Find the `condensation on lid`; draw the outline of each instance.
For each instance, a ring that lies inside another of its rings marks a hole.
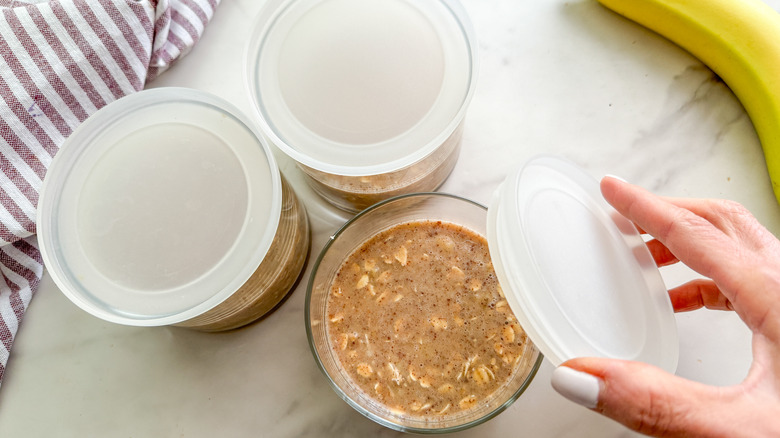
[[[495,194],[488,213],[488,238],[496,272],[510,306],[533,341],[554,365],[575,357],[605,357],[643,361],[673,372],[676,368],[679,352],[676,323],[666,287],[648,249],[633,224],[615,211],[602,197],[597,181],[575,165],[559,158],[544,156],[532,160],[509,176]]]
[[[111,321],[139,325],[162,325],[190,318],[218,304],[240,286],[260,264],[275,234],[281,206],[281,178],[269,149],[233,107],[222,100],[199,91],[175,88],[163,88],[144,91],[118,100],[92,115],[68,138],[48,170],[39,205],[39,233],[46,266],[63,292],[85,310]]]

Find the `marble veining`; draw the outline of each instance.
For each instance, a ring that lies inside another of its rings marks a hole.
[[[677,46],[599,6],[595,0],[494,1],[462,0],[475,25],[481,51],[478,88],[467,116],[460,160],[441,189],[486,204],[507,173],[539,153],[562,155],[585,167],[595,177],[613,173],[664,195],[731,198],[744,204],[772,231],[780,234],[780,208],[773,196],[758,139],[742,107],[726,86],[708,69]],[[276,312],[248,327],[230,333],[204,334],[177,328],[137,328],[109,324],[88,315],[69,302],[46,275],[21,326],[0,393],[0,436],[117,437],[391,437],[401,435],[360,416],[334,393],[313,360],[307,343],[303,317],[305,286],[315,258],[329,237],[350,217],[317,199],[292,161],[277,152],[280,168],[307,206],[312,228],[312,247],[307,268],[296,290]],[[251,107],[243,85],[243,48],[263,1],[224,0],[198,45],[188,56],[154,82],[153,86],[186,86],[218,94],[249,114]],[[525,394],[503,414],[481,426],[454,435],[464,437],[629,437],[635,434],[558,396],[549,385],[552,366],[546,362]],[[681,355],[677,375],[710,384],[727,385],[741,381],[750,364],[750,334],[734,313],[703,311],[677,315]],[[662,274],[669,287],[696,277],[687,267],[663,268]],[[780,0],[767,0],[777,10]]]

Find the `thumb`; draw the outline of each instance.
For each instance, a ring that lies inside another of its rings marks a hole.
[[[640,433],[655,436],[673,436],[680,435],[691,436],[708,435],[713,431],[724,432],[724,426],[711,407],[720,401],[721,395],[719,389],[677,377],[658,368],[644,363],[600,358],[578,358],[566,362],[554,370],[551,383],[554,389],[566,398],[598,412]]]

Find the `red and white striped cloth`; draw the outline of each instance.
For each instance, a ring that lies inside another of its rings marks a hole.
[[[44,175],[59,147],[76,126],[101,107],[125,95],[138,91],[188,52],[199,39],[220,0],[0,0],[0,169],[0,331],[0,379],[1,383],[14,339],[23,316],[41,279],[43,268],[35,237],[36,206]]]

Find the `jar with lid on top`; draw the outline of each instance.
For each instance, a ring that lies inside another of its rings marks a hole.
[[[476,85],[477,49],[473,30],[463,7],[455,0],[274,0],[267,3],[257,22],[247,53],[247,77],[249,90],[263,131],[273,144],[297,162],[313,189],[333,205],[348,211],[357,212],[379,201],[401,194],[435,190],[445,181],[457,162],[465,115]]]
[[[45,179],[38,207],[38,230],[44,264],[58,287],[78,306],[96,316],[112,322],[142,326],[179,325],[207,331],[227,330],[248,324],[275,308],[290,291],[303,269],[309,248],[309,227],[305,209],[279,171],[269,147],[239,111],[220,98],[199,91],[180,88],[158,88],[129,95],[98,110],[74,131],[55,157]]]

